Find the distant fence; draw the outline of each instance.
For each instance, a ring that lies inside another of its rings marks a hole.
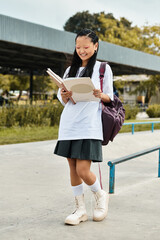
[[[153,133],[154,129],[154,125],[158,123],[160,123],[160,121],[148,121],[146,122],[138,122],[124,123],[123,126],[130,125],[132,125],[132,134],[134,134],[135,130],[135,125],[146,124],[151,124],[151,130]]]
[[[110,167],[109,186],[109,193],[114,193],[115,179],[115,165],[138,157],[155,151],[159,150],[158,167],[158,177],[160,177],[160,145],[149,149],[148,149],[138,152],[137,152],[133,154],[122,157],[108,162],[108,166]]]

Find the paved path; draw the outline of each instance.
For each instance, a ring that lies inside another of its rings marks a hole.
[[[73,209],[73,202],[72,194],[69,183],[69,170],[66,160],[52,154],[56,141],[46,141],[40,142],[0,146],[0,240],[81,240],[95,240],[99,239],[116,240],[160,240],[160,180],[157,176],[158,172],[158,151],[141,157],[134,160],[123,163],[116,166],[116,177],[115,194],[110,195],[109,211],[107,219],[102,222],[98,223],[92,221],[92,208],[94,204],[94,200],[89,189],[85,185],[85,200],[89,217],[89,221],[78,226],[66,226],[63,222],[65,218]],[[101,164],[104,189],[108,191],[108,172],[109,168],[107,165],[108,160],[130,154],[160,144],[160,130],[153,133],[149,132],[130,134],[119,134],[116,138],[114,142],[103,148],[104,162]],[[93,164],[92,169],[98,176],[98,168],[97,164]]]

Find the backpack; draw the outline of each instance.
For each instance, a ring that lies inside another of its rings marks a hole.
[[[119,98],[115,95],[114,96],[114,100],[108,103],[102,102],[102,122],[103,134],[103,138],[102,145],[106,145],[110,142],[108,141],[113,141],[114,137],[117,135],[121,128],[124,122],[125,116],[125,110],[123,107],[122,103]],[[102,62],[100,66],[99,73],[100,73],[99,77],[100,77],[101,90],[103,93],[103,81],[106,65],[107,64],[106,62]]]

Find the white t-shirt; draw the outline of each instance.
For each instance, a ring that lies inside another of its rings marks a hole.
[[[57,96],[60,101],[64,106],[64,107],[63,111],[61,115],[59,129],[58,140],[66,140],[89,139],[94,139],[103,140],[102,125],[101,117],[102,109],[101,102],[92,101],[90,102],[78,102],[74,104],[69,100],[66,105],[63,102],[60,93],[60,88],[57,95]],[[106,65],[105,76],[104,74],[103,85],[103,92],[106,94],[113,100],[113,76],[112,71],[109,65]],[[96,89],[100,89],[100,81],[99,74],[100,62],[96,61],[93,71],[92,77],[92,81]],[[64,76],[68,75],[69,69],[70,68],[67,68],[65,73]],[[82,66],[79,70],[79,74],[83,68]]]

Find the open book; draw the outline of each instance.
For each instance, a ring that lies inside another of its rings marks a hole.
[[[48,67],[47,72],[57,85],[59,88],[63,88],[67,91],[72,91],[72,97],[69,99],[75,104],[76,102],[85,101],[99,101],[99,98],[96,98],[93,94],[93,89],[95,89],[95,88],[90,78],[88,77],[81,77],[69,78],[63,79],[56,74],[49,68]]]

